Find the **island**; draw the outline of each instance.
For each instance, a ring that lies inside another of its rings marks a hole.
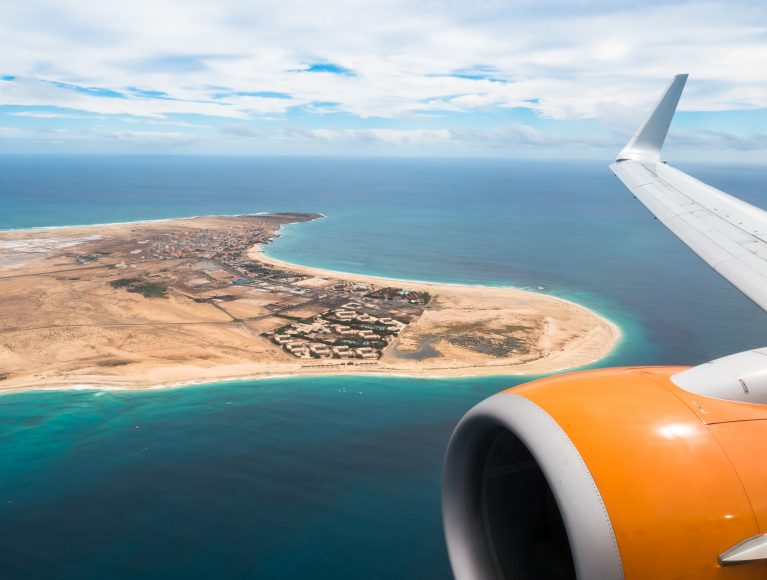
[[[541,374],[585,365],[606,356],[620,339],[619,327],[589,309],[558,297],[513,288],[441,284],[380,278],[324,270],[285,263],[266,256],[262,248],[276,238],[282,225],[322,218],[318,214],[278,213],[265,215],[215,216],[131,223],[0,232],[0,390],[52,388],[141,388],[277,376],[339,374],[380,374],[443,377],[501,374]]]

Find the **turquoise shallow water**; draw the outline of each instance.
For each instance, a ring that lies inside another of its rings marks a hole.
[[[155,392],[58,392],[17,394],[0,398],[1,444],[0,519],[5,531],[0,553],[5,578],[102,578],[106,576],[162,578],[248,577],[253,578],[427,578],[450,577],[440,529],[439,482],[441,451],[457,417],[482,398],[511,383],[506,379],[440,381],[370,377],[342,377],[305,380],[270,380],[199,386]]]
[[[506,377],[442,380],[369,377],[336,377],[242,382],[146,392],[33,392],[0,397],[0,566],[2,578],[213,578],[447,578],[449,574],[440,527],[438,470],[452,426],[473,403],[523,379]],[[289,227],[268,252],[278,258],[325,268],[414,279],[526,287],[559,295],[592,307],[621,325],[626,337],[613,355],[595,365],[693,363],[767,343],[764,314],[703,265],[640,206],[602,164],[545,164],[490,160],[0,157],[0,229],[268,211],[317,211],[328,218]],[[760,204],[765,168],[690,167],[694,175]]]

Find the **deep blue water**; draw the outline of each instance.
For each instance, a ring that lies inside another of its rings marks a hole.
[[[345,377],[257,381],[149,392],[35,392],[0,397],[0,577],[115,578],[154,577],[201,578],[449,578],[440,525],[439,472],[443,451],[453,425],[472,404],[519,379],[421,380],[394,378]],[[767,343],[764,314],[710,270],[670,234],[614,178],[604,163],[514,162],[498,160],[70,157],[0,157],[0,229],[268,211],[317,211],[328,216],[313,223],[292,225],[268,251],[275,257],[327,268],[408,278],[540,288],[593,307],[622,325],[626,339],[612,356],[598,364],[691,364]],[[767,168],[691,166],[682,169],[762,207]]]

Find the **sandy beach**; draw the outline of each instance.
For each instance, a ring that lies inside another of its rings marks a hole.
[[[0,233],[0,390],[71,388],[78,386],[136,388],[281,376],[349,374],[377,374],[434,377],[541,374],[587,365],[609,354],[621,338],[620,328],[603,317],[575,303],[547,295],[510,288],[439,284],[354,275],[289,264],[266,256],[262,248],[276,236],[281,225],[320,217],[298,214],[262,216],[210,217],[142,223],[6,232]],[[329,313],[346,299],[370,308],[388,308],[389,300],[373,300],[371,291],[388,288],[424,293],[431,298],[422,308],[406,304],[399,309],[407,323],[383,350],[379,359],[297,358],[274,343],[273,335],[288,322],[298,324]],[[270,278],[259,280],[262,269]],[[239,278],[247,271],[252,278]]]

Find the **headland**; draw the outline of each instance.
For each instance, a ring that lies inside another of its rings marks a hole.
[[[316,214],[285,213],[226,217],[216,216],[149,222],[0,232],[0,390],[88,386],[134,388],[276,376],[368,373],[416,376],[448,377],[499,374],[541,374],[585,365],[606,356],[620,339],[619,327],[592,311],[563,299],[513,288],[427,283],[348,274],[290,264],[265,256],[261,247],[273,241],[282,225],[321,218]]]

